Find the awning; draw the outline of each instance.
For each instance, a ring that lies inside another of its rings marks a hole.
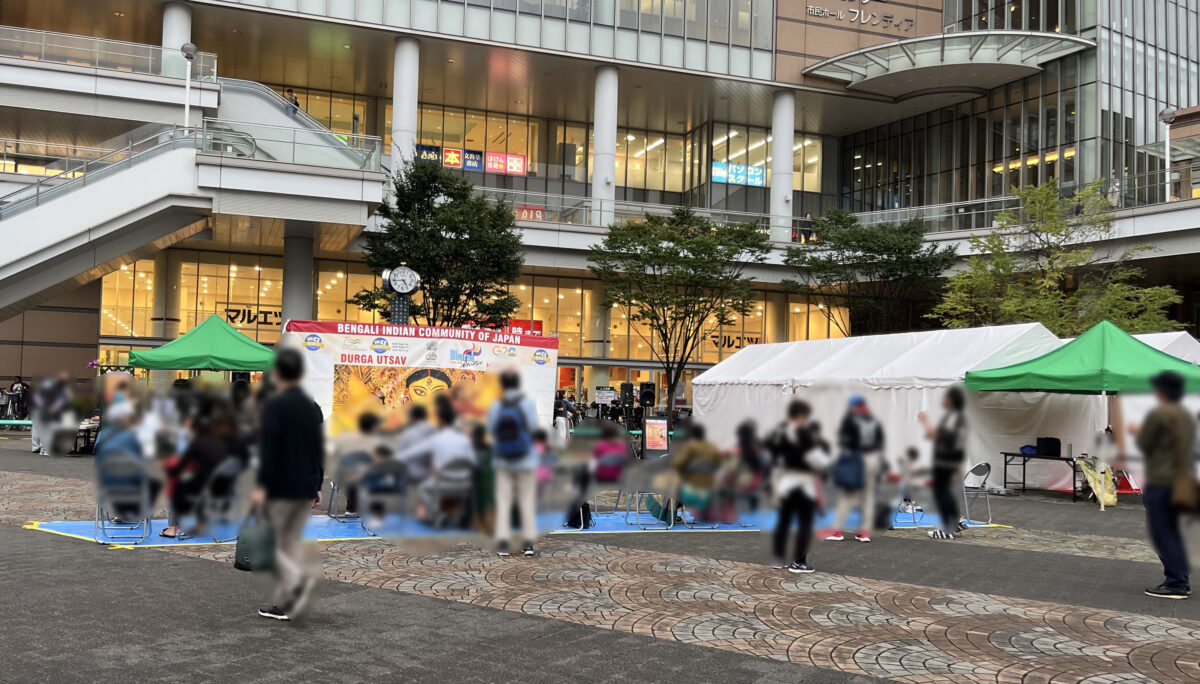
[[[269,369],[273,361],[273,350],[252,340],[238,331],[220,317],[214,314],[181,337],[158,348],[130,352],[129,363],[133,367],[157,370],[223,370],[252,371]]]
[[[896,41],[861,49],[822,61],[805,69],[804,74],[844,81],[850,89],[891,97],[900,100],[933,93],[958,92],[982,93],[1040,71],[1042,64],[1095,46],[1095,42],[1081,37],[1057,33],[996,30],[947,33]]]
[[[1191,392],[1200,391],[1200,366],[1172,356],[1136,339],[1110,322],[1103,321],[1074,340],[1042,356],[1009,366],[988,370],[967,372],[965,385],[970,389],[985,391],[1020,391],[1074,393],[1092,393],[1148,392],[1152,390],[1150,379],[1162,371],[1173,370],[1184,376],[1186,389]]]

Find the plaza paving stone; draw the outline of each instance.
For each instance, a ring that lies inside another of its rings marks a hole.
[[[537,558],[499,558],[489,551],[466,545],[427,552],[377,539],[320,543],[326,579],[725,650],[843,672],[909,682],[1200,682],[1200,621],[1138,614],[829,573],[791,575],[756,563],[691,556],[558,536],[541,542]],[[0,522],[19,525],[34,519],[91,519],[92,489],[85,480],[0,470]],[[1109,552],[1141,563],[1155,560],[1143,544],[1133,539],[996,529],[968,534],[969,543],[1026,552],[1032,550],[1088,556]],[[227,563],[232,561],[231,545],[164,547],[157,551]]]

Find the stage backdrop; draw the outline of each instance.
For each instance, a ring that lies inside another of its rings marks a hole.
[[[409,406],[415,403],[431,406],[437,394],[449,391],[459,412],[481,419],[489,405],[500,395],[495,373],[510,367],[520,371],[524,393],[536,400],[541,423],[548,428],[551,424],[556,376],[558,339],[505,331],[401,325],[291,320],[286,323],[282,343],[302,350],[307,360],[304,387],[318,403],[327,417],[327,430],[332,436],[355,428],[357,416],[367,409],[384,414],[391,425],[402,422]]]

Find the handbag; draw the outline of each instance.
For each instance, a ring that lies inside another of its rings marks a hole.
[[[1171,498],[1172,508],[1179,512],[1190,513],[1200,513],[1200,482],[1197,482],[1189,455],[1189,451],[1183,443],[1183,431],[1180,421],[1189,419],[1186,413],[1180,411],[1176,418],[1176,424],[1175,447],[1177,459],[1177,474],[1172,485]]]
[[[865,467],[862,452],[854,451],[847,451],[840,454],[834,464],[833,469],[833,481],[836,486],[841,489],[853,491],[863,489],[865,477]]]
[[[274,569],[275,561],[275,531],[273,526],[256,515],[250,515],[239,528],[235,549],[234,560],[235,569],[243,571],[270,571]]]

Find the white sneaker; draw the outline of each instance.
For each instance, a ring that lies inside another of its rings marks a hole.
[[[838,531],[831,534],[825,537],[825,540],[830,541],[843,541],[844,537],[842,532]]]

